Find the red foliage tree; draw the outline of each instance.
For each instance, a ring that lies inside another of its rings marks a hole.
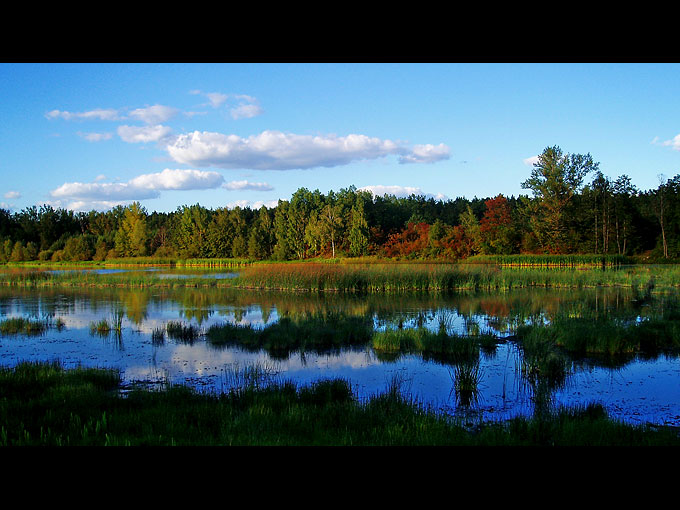
[[[486,209],[480,223],[480,229],[482,236],[483,248],[485,252],[493,254],[510,253],[512,250],[512,225],[511,208],[507,199],[501,194],[496,197],[485,201]]]
[[[389,236],[383,247],[385,255],[389,257],[397,257],[401,256],[408,257],[414,257],[422,254],[424,250],[428,247],[429,239],[428,233],[431,225],[423,222],[419,223],[413,223],[409,222],[405,228],[400,232]]]

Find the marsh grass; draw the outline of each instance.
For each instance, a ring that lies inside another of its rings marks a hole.
[[[261,369],[256,366],[237,391],[214,394],[195,392],[188,387],[170,385],[158,391],[138,387],[122,395],[120,373],[114,370],[77,368],[66,370],[57,363],[23,363],[11,368],[0,368],[0,446],[102,446],[239,445],[418,446],[531,445],[550,446],[602,445],[621,446],[643,445],[680,446],[678,432],[670,428],[627,425],[609,418],[601,405],[559,410],[536,417],[518,418],[503,422],[480,423],[472,433],[452,418],[420,405],[404,396],[396,384],[364,401],[357,400],[348,381],[335,379],[299,386],[287,381],[275,381],[260,385],[251,383],[258,380]]]

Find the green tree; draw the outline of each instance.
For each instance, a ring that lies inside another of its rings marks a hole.
[[[176,211],[175,219],[173,241],[180,257],[186,258],[207,257],[207,232],[210,221],[210,218],[207,210],[198,204],[190,206],[182,206]]]
[[[598,169],[599,163],[594,162],[590,154],[583,155],[577,154],[565,154],[558,146],[546,148],[534,164],[530,177],[521,184],[522,188],[532,190],[536,204],[533,212],[532,227],[536,233],[537,239],[545,251],[559,253],[568,251],[568,208],[574,196],[580,191],[583,180],[588,173]]]
[[[273,250],[273,258],[277,260],[289,260],[292,255],[288,240],[288,217],[289,201],[279,200],[274,217],[274,225],[273,223],[275,243]]]
[[[145,208],[141,206],[139,202],[134,202],[125,209],[122,222],[116,234],[115,241],[115,249],[119,256],[128,257],[145,256],[147,253],[147,243],[146,212]]]
[[[251,228],[248,239],[248,255],[252,258],[260,260],[264,260],[270,258],[272,253],[272,234],[273,222],[268,209],[263,205],[259,210],[258,215]]]
[[[367,221],[365,217],[364,209],[362,201],[358,201],[352,208],[350,214],[350,224],[348,236],[349,248],[349,252],[351,256],[356,257],[361,256],[366,254],[368,250],[369,238],[369,229]]]

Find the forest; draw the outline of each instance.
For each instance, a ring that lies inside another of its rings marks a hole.
[[[43,261],[101,261],[119,258],[146,257],[183,259],[198,258],[244,258],[254,260],[293,260],[374,256],[393,259],[459,261],[475,255],[538,254],[610,254],[634,256],[642,262],[676,261],[680,256],[680,174],[672,178],[659,177],[659,186],[651,190],[638,190],[625,173],[613,179],[604,175],[590,154],[570,154],[555,146],[544,149],[521,188],[528,191],[525,195],[441,200],[413,195],[402,199],[393,195],[377,196],[352,186],[325,194],[300,187],[288,200],[279,200],[277,207],[256,209],[235,207],[206,208],[199,204],[183,205],[172,212],[149,212],[138,202],[104,211],[77,212],[45,205],[28,207],[16,213],[0,208],[0,262]]]

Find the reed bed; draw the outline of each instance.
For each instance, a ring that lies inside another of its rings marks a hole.
[[[640,289],[659,290],[680,287],[680,265],[640,265],[606,269],[557,267],[553,268],[525,267],[505,267],[495,264],[424,264],[420,263],[388,264],[332,264],[311,262],[271,263],[240,266],[237,277],[225,279],[210,278],[200,275],[169,279],[153,271],[127,271],[114,274],[98,274],[93,271],[10,271],[0,275],[0,284],[11,286],[34,287],[64,286],[123,287],[228,287],[254,289],[327,292],[388,293],[411,292],[425,292],[436,293],[466,290],[508,291],[513,289],[535,287],[572,289],[616,286]]]
[[[308,291],[373,292],[407,292],[411,291],[438,292],[465,290],[510,290],[516,288],[538,287],[553,288],[588,288],[604,286],[620,286],[636,288],[667,288],[680,286],[680,269],[676,266],[638,266],[617,270],[580,270],[559,268],[553,269],[527,268],[504,268],[496,265],[412,264],[332,265],[299,263],[278,265],[259,265],[246,268],[230,283],[234,286],[244,288]]]
[[[204,258],[195,258],[193,259],[185,259],[175,261],[175,267],[195,267],[218,268],[237,268],[253,265],[253,260],[248,259]]]
[[[634,264],[637,261],[632,257],[623,255],[601,254],[512,254],[510,255],[475,255],[464,260],[463,263],[474,264],[497,264],[503,266],[533,267],[537,266],[550,267],[568,267],[572,268],[585,267],[617,267]]]

